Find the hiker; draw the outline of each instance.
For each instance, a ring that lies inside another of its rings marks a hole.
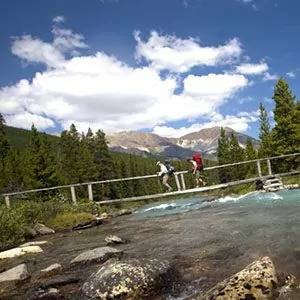
[[[196,188],[200,187],[199,186],[200,181],[203,185],[204,187],[206,184],[206,182],[201,179],[200,176],[200,171],[204,170],[203,169],[203,165],[201,157],[199,154],[195,154],[192,159],[187,159],[188,162],[192,164],[193,168],[191,172],[195,175],[196,184]]]
[[[162,181],[163,185],[164,185],[169,189],[166,191],[170,192],[172,191],[172,187],[168,184],[168,181],[170,173],[166,165],[162,163],[159,161],[155,164],[160,167],[160,172],[158,172],[158,176],[162,177]]]

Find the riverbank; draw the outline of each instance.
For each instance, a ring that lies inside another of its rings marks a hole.
[[[285,190],[277,193],[254,193],[244,197],[225,197],[217,201],[208,202],[194,210],[170,214],[152,215],[155,210],[145,211],[141,208],[133,214],[111,219],[109,223],[88,229],[79,231],[65,232],[37,238],[37,242],[46,239],[49,243],[42,246],[44,253],[30,254],[11,260],[0,261],[0,269],[5,270],[22,263],[27,263],[31,278],[15,287],[7,285],[1,291],[8,293],[7,297],[14,295],[14,299],[22,299],[22,295],[29,295],[43,286],[55,286],[66,299],[80,299],[80,288],[88,276],[96,269],[97,265],[93,265],[76,269],[70,267],[70,262],[81,253],[87,250],[106,246],[105,237],[113,233],[130,241],[130,243],[117,245],[116,248],[123,251],[124,259],[153,259],[166,260],[176,266],[182,277],[180,284],[180,297],[207,290],[223,279],[228,277],[258,258],[267,255],[274,261],[276,268],[280,274],[293,274],[300,279],[299,251],[300,247],[299,198],[299,190]],[[56,276],[45,279],[37,279],[40,270],[56,263],[62,264],[63,271]],[[196,198],[186,198],[181,200],[182,207],[188,205],[192,208],[192,204],[200,200]],[[166,212],[175,208],[167,205],[163,208]],[[173,299],[177,294],[172,295]]]

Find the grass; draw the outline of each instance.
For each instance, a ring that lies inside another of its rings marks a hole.
[[[63,213],[59,214],[52,218],[47,221],[45,225],[46,225],[56,230],[69,230],[73,228],[73,227],[81,224],[82,225],[86,224],[94,220],[95,218],[92,214],[83,212],[78,213],[66,212],[68,213]]]

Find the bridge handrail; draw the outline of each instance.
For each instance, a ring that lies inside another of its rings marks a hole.
[[[106,180],[96,181],[81,183],[65,185],[37,189],[21,191],[19,192],[4,193],[0,195],[1,197],[18,195],[37,192],[48,191],[52,190],[68,188],[82,186],[107,183],[116,182],[127,181],[139,179],[155,178],[157,177],[156,173],[155,175],[148,175],[132,177],[123,178],[119,178]],[[254,162],[271,160],[279,158],[283,158],[287,157],[296,156],[300,155],[300,153],[295,153],[293,154],[289,154],[272,157],[266,158],[260,158],[258,159],[239,162],[215,166],[204,168],[204,170],[210,170],[232,166],[250,163]],[[178,172],[173,173],[175,174],[185,174],[189,172],[190,171],[180,171]]]

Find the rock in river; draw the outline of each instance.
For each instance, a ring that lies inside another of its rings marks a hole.
[[[145,259],[141,260],[131,259],[123,262],[107,263],[100,268],[97,272],[93,273],[83,285],[82,292],[91,299],[140,299],[147,296],[152,296],[158,294],[162,291],[170,289],[175,281],[176,276],[170,265],[167,261],[160,261],[156,259]]]
[[[272,300],[276,298],[277,280],[275,270],[273,263],[269,257],[264,257],[247,266],[241,271],[235,274],[218,284],[203,295],[193,298],[199,300],[227,300],[231,299],[268,300]]]
[[[100,247],[90,250],[86,251],[82,253],[76,257],[71,261],[71,265],[81,264],[97,262],[103,263],[110,258],[114,257],[119,258],[123,255],[123,251],[110,247]]]

